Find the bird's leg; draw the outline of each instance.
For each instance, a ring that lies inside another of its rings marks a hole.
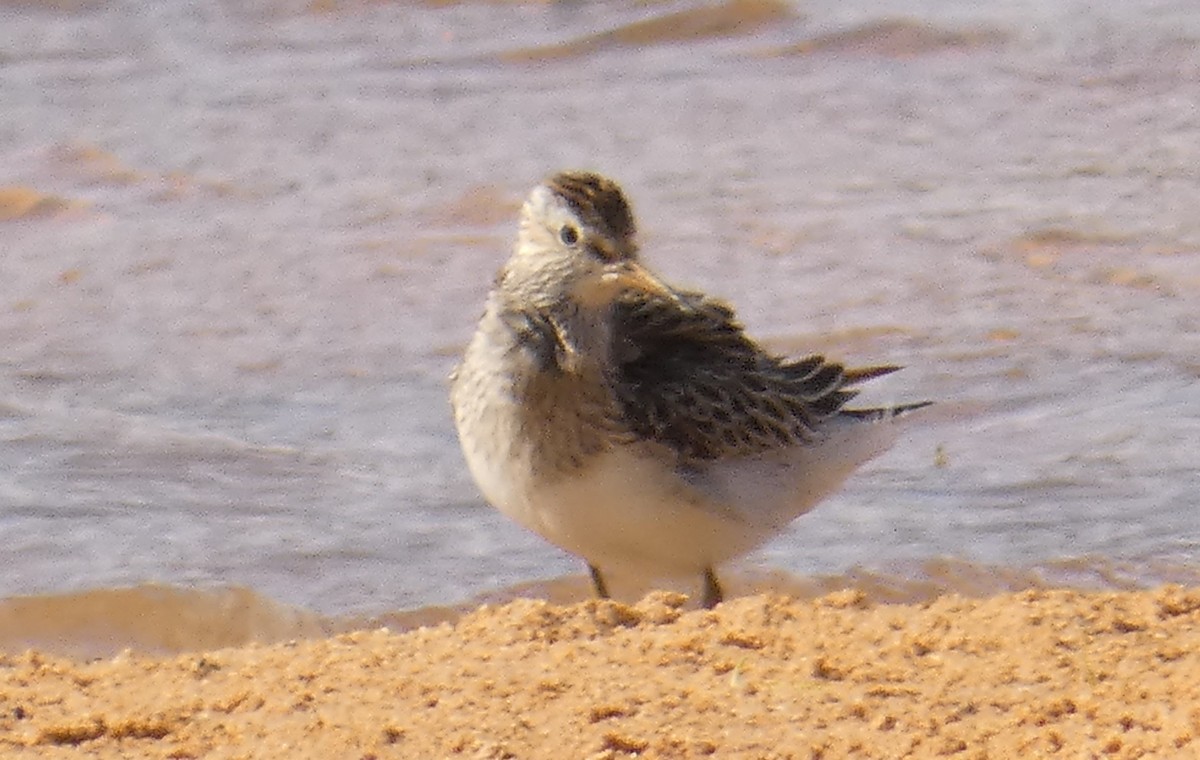
[[[703,576],[704,585],[703,589],[702,606],[705,609],[711,609],[723,601],[723,593],[719,582],[712,567],[706,567]]]
[[[588,567],[591,577],[593,587],[597,597],[603,599],[609,599],[610,595],[607,586],[599,569],[594,565],[588,563]]]

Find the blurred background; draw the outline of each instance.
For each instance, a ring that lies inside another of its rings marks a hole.
[[[636,209],[647,263],[667,280],[732,300],[751,333],[781,352],[906,365],[906,371],[872,384],[866,402],[941,401],[900,444],[782,536],[729,571],[732,589],[867,587],[883,599],[1053,583],[1116,586],[1199,580],[1200,534],[1200,12],[1191,0],[956,2],[952,0],[458,1],[0,0],[0,599],[0,644],[129,637],[137,626],[188,625],[259,638],[518,593],[569,599],[586,595],[581,563],[485,507],[462,463],[449,414],[446,377],[472,331],[493,274],[508,255],[520,201],[544,175],[566,167],[599,170],[622,182]],[[142,634],[170,649],[199,643],[176,629]]]

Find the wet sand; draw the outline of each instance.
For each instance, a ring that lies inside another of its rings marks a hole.
[[[285,757],[294,758],[477,757],[976,757],[1061,756],[1166,757],[1194,752],[1200,725],[1200,590],[1166,585],[1156,590],[1125,592],[1034,590],[977,600],[948,595],[922,604],[871,604],[860,591],[843,591],[805,602],[763,595],[735,599],[712,612],[686,610],[681,594],[655,593],[634,606],[594,601],[562,607],[531,599],[478,609],[454,623],[397,634],[382,629],[317,640],[222,650],[157,659],[130,654],[84,663],[29,652],[0,658],[0,754],[6,757]]]

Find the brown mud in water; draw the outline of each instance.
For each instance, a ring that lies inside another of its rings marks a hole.
[[[464,602],[374,614],[333,617],[284,605],[246,588],[191,589],[150,584],[142,586],[0,600],[0,653],[15,653],[30,649],[49,654],[79,658],[110,657],[126,649],[144,655],[161,656],[320,637],[351,631],[384,627],[396,632],[454,622],[483,605],[504,605],[520,599],[536,599],[563,606],[587,601],[593,596],[589,581],[581,575],[526,582],[490,592]],[[729,598],[779,594],[802,602],[834,593],[853,592],[872,604],[922,604],[949,595],[984,598],[1015,591],[1068,587],[1095,590],[1136,590],[1159,584],[1200,585],[1200,570],[1175,566],[1124,565],[1101,559],[1079,558],[1028,569],[994,567],[950,559],[928,560],[899,574],[856,569],[840,575],[800,577],[780,571],[730,571],[721,575]],[[612,591],[619,600],[636,600],[654,592],[653,585],[613,576]],[[682,592],[696,591],[680,585]]]
[[[898,58],[906,58],[952,50],[966,50],[997,46],[1008,40],[1008,35],[998,30],[983,28],[960,30],[945,29],[913,19],[897,18],[874,21],[845,30],[819,36],[788,46],[771,51],[771,55],[802,55],[822,53],[830,54],[869,55]]]
[[[1184,262],[1196,250],[1186,247],[1130,239],[1119,234],[1085,233],[1071,229],[1054,227],[1032,231],[1004,245],[985,250],[984,255],[997,259],[1012,255],[1019,258],[1027,267],[1045,277],[1062,281],[1117,286],[1155,291],[1163,295],[1177,295],[1200,288],[1200,278],[1189,275]]]
[[[269,642],[326,635],[335,627],[314,613],[289,608],[244,588],[199,590],[150,585],[124,589],[106,589],[39,597],[18,597],[0,601],[0,651],[14,652],[32,649],[79,657],[110,656],[125,649],[149,654],[162,655],[243,645],[252,642]]]
[[[1195,752],[1200,719],[1200,590],[1170,586],[1138,592],[1025,591],[977,601],[953,595],[918,604],[878,605],[854,589],[803,602],[765,594],[733,600],[712,611],[684,611],[684,596],[661,591],[634,605],[592,601],[565,607],[528,599],[477,610],[454,623],[398,634],[384,630],[343,634],[330,639],[192,654],[161,660],[129,655],[83,664],[31,652],[0,658],[0,753],[5,757],[200,757],[237,756],[305,758],[494,757],[935,757],[948,755],[997,758],[1045,756],[1180,757]]]
[[[18,186],[0,187],[0,222],[52,217],[87,208],[87,203],[37,191],[31,188]]]
[[[747,35],[796,16],[788,3],[777,0],[727,0],[722,3],[677,12],[640,21],[564,43],[517,50],[502,54],[502,60],[513,62],[530,62],[575,57],[619,47],[642,47],[651,45]]]
[[[447,230],[505,225],[518,215],[523,199],[509,190],[494,184],[485,184],[469,187],[456,198],[427,210],[424,216],[431,227]]]
[[[77,142],[57,146],[48,153],[47,174],[74,174],[91,183],[121,185],[134,184],[146,180],[147,176],[122,162],[120,158],[110,152],[89,144]]]

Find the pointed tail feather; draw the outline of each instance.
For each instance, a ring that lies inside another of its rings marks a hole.
[[[852,368],[845,368],[843,377],[845,385],[855,385],[899,371],[902,367],[895,365],[881,365],[877,366]]]
[[[842,409],[840,414],[866,421],[877,421],[894,418],[915,410],[932,405],[933,401],[923,401],[878,408],[864,409]]]

